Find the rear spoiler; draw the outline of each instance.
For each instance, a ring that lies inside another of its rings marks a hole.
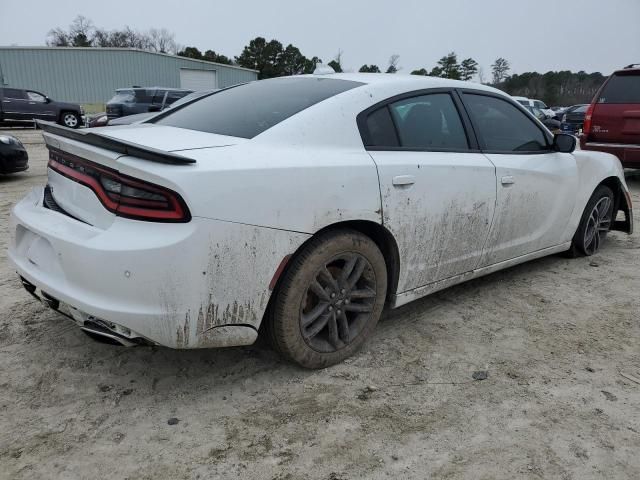
[[[50,133],[66,138],[119,153],[159,163],[184,165],[197,163],[194,159],[189,158],[169,152],[136,144],[128,141],[117,139],[97,133],[71,129],[52,122],[40,120],[35,120],[37,126],[45,132]]]

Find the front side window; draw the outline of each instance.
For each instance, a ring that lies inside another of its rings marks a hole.
[[[169,91],[166,98],[165,103],[166,105],[170,105],[174,103],[176,101],[184,97],[191,92],[185,91]]]
[[[244,138],[252,138],[305,109],[334,96],[362,85],[360,82],[328,78],[284,77],[282,78],[257,81],[222,90],[193,103],[168,110],[168,114],[151,121],[156,124]]]
[[[547,106],[541,101],[537,100],[535,101],[534,102],[534,106],[539,109],[547,109]]]
[[[483,148],[490,151],[501,152],[537,152],[549,150],[546,137],[542,129],[523,112],[508,101],[491,96],[465,93],[465,104],[484,143]]]
[[[31,91],[27,91],[28,100],[41,103],[45,103],[46,102],[46,98],[41,94],[36,92]]]
[[[165,98],[166,93],[167,95],[167,90],[161,90],[159,89],[155,91],[155,94],[153,98],[153,103],[158,104],[162,104]]]
[[[146,89],[143,88],[134,90],[135,96],[135,103],[152,103],[153,97],[156,91],[153,89]],[[164,90],[163,93],[164,96]]]
[[[117,90],[115,96],[110,99],[108,103],[130,103],[134,101],[135,95],[133,90],[126,90]]]

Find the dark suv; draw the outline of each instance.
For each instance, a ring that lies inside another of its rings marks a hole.
[[[613,73],[605,82],[595,96],[585,115],[583,134],[581,138],[581,148],[587,150],[598,150],[616,155],[625,167],[634,168],[640,168],[640,64],[634,64]]]
[[[155,112],[160,111],[177,100],[192,92],[191,90],[156,87],[146,88],[133,87],[129,88],[117,89],[114,97],[106,104],[106,112],[109,119],[146,112]]]
[[[82,122],[82,107],[77,104],[59,102],[51,99],[47,96],[37,91],[14,88],[0,88],[0,121],[32,121],[36,119],[43,120],[53,121],[70,128],[77,128],[81,126]]]

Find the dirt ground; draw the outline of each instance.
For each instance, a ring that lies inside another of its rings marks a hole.
[[[321,371],[306,371],[282,361],[263,343],[247,348],[178,352],[161,348],[125,348],[96,343],[83,334],[69,321],[35,301],[22,289],[6,258],[9,210],[30,188],[45,183],[46,155],[39,133],[28,129],[11,131],[29,144],[30,171],[0,179],[0,479],[64,478],[201,479],[451,479],[636,479],[640,477],[640,385],[626,377],[640,377],[640,234],[612,233],[598,256],[573,260],[552,256],[461,285],[384,314],[375,334],[358,355],[343,364]],[[640,227],[640,176],[627,179],[635,202],[636,225]],[[471,378],[476,371],[488,371],[485,381]]]

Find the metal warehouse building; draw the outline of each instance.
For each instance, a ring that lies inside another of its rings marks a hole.
[[[221,88],[257,79],[257,71],[234,66],[133,49],[107,48],[41,47],[0,47],[0,86],[23,88],[39,91],[56,100],[85,104],[104,104],[112,97],[116,88],[130,87],[134,85],[148,87],[155,86],[184,88],[194,90]]]

